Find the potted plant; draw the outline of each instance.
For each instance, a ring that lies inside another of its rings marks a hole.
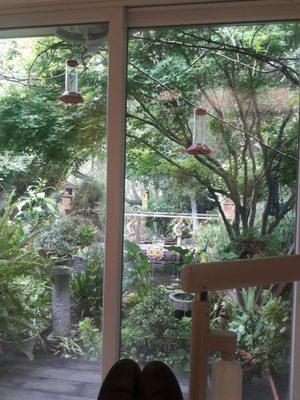
[[[30,276],[21,276],[12,280],[6,287],[6,296],[3,295],[0,308],[4,312],[0,317],[0,336],[1,350],[2,354],[9,354],[16,351],[20,351],[32,359],[33,355],[33,350],[37,340],[40,336],[41,332],[46,328],[49,320],[50,304],[50,290],[46,283],[41,279],[37,279]]]
[[[245,377],[250,378],[255,374],[266,379],[272,387],[273,394],[276,398],[276,389],[273,380],[273,375],[278,372],[281,373],[287,369],[289,344],[290,318],[290,302],[280,297],[275,297],[267,290],[260,288],[253,287],[241,291],[242,304],[234,298],[227,295],[223,298],[223,303],[228,313],[227,317],[228,325],[228,329],[236,333],[237,335],[241,363],[245,368]]]
[[[28,280],[33,278],[28,275],[38,273],[38,268],[41,264],[41,260],[32,247],[27,244],[31,242],[31,235],[24,227],[24,223],[18,219],[16,212],[19,208],[19,204],[12,201],[14,193],[9,196],[5,209],[0,219],[0,328],[1,352],[10,351],[18,348],[22,349],[22,341],[27,341],[23,345],[27,345],[29,337],[35,336],[38,329],[40,318],[39,311],[39,307],[32,296],[33,292],[38,293],[37,285],[34,281],[30,287]],[[25,346],[25,352],[29,348]],[[30,288],[33,290],[29,293]]]
[[[84,224],[76,218],[68,216],[69,217],[62,218],[55,220],[50,228],[48,227],[42,232],[39,239],[41,248],[41,253],[44,257],[52,260],[55,265],[61,265],[70,267],[76,272],[81,272],[84,268],[86,264],[86,259],[84,255],[84,250],[89,246],[90,246],[94,238],[96,232],[96,228],[89,224]]]

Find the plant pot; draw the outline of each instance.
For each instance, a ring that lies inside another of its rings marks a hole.
[[[243,381],[247,381],[249,382],[252,380],[256,366],[256,360],[254,356],[247,352],[242,350],[238,350],[238,360],[240,363],[243,373]]]
[[[13,341],[8,341],[0,339],[0,353],[5,354],[14,353],[18,351],[20,351],[27,354],[32,354],[36,343],[37,338],[38,334],[32,336],[17,343],[11,342]]]
[[[170,300],[174,303],[175,307],[175,309],[180,311],[189,312],[191,311],[193,299],[187,299],[186,300],[187,296],[192,296],[182,291],[178,290],[171,293],[169,295]]]
[[[33,336],[28,338],[24,340],[20,343],[19,350],[25,353],[33,353],[34,347],[36,343],[37,337],[37,335],[35,335]]]

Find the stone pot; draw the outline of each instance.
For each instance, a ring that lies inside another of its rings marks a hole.
[[[11,341],[8,341],[0,339],[0,353],[7,354],[11,353],[15,353],[16,351],[20,351],[24,353],[27,353],[32,354],[35,346],[38,335],[36,334],[34,335],[21,341],[17,344]]]
[[[22,341],[19,347],[19,351],[20,350],[25,353],[33,353],[34,347],[36,343],[37,337],[39,335],[35,335],[31,337]]]
[[[191,311],[193,299],[186,299],[187,296],[195,296],[186,293],[180,290],[170,293],[169,296],[170,300],[174,303],[175,307],[175,309],[180,311],[189,312]]]

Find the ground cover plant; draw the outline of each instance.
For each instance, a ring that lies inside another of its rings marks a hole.
[[[175,309],[168,297],[165,288],[152,288],[143,299],[130,310],[128,318],[125,320],[122,331],[122,355],[136,360],[142,365],[153,360],[160,360],[170,365],[174,365],[186,370],[188,363],[189,332],[190,324],[190,318],[178,320],[174,314]]]

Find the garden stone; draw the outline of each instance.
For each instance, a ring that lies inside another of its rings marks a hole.
[[[71,268],[64,266],[56,266],[52,271],[53,282],[52,293],[52,307],[53,329],[53,337],[61,337],[59,336],[67,337],[71,335],[71,327],[70,304],[70,281],[72,274],[73,270]]]

